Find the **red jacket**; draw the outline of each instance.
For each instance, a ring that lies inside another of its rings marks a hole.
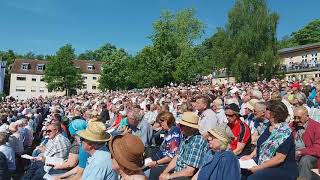
[[[302,135],[302,138],[304,142],[305,146],[305,148],[301,149],[301,155],[309,155],[317,157],[318,159],[317,163],[319,172],[320,172],[320,123],[317,122],[309,118],[307,127]],[[293,126],[293,123],[291,123],[290,126],[292,130],[294,136],[296,139],[296,133],[297,133]]]

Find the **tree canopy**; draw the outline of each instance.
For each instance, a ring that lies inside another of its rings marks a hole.
[[[74,61],[76,56],[74,50],[70,44],[67,44],[59,49],[56,54],[56,55],[48,59],[49,61],[45,69],[44,78],[45,82],[47,83],[47,87],[49,91],[66,91],[66,95],[71,95],[72,91],[83,87],[83,81],[82,76],[80,70],[75,67],[73,63],[73,59]]]

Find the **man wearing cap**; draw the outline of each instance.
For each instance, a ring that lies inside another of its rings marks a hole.
[[[117,180],[117,175],[112,169],[112,164],[111,155],[106,146],[106,144],[111,138],[111,136],[108,132],[107,134],[105,125],[101,122],[97,121],[92,121],[94,122],[89,123],[87,129],[76,133],[82,138],[80,138],[82,145],[83,149],[91,155],[88,160],[82,176],[82,180]]]
[[[229,104],[225,109],[225,113],[227,117],[228,121],[228,125],[232,131],[233,134],[235,138],[234,139],[230,144],[231,149],[235,154],[236,155],[240,157],[244,155],[250,154],[251,150],[251,135],[249,126],[244,122],[240,120],[240,116],[239,114],[240,110],[237,104],[232,103],[234,104]]]
[[[199,126],[198,122],[200,118],[192,112],[185,112],[180,122],[180,127],[183,134],[185,138],[181,143],[179,147],[177,155],[172,159],[168,165],[161,174],[159,179],[164,180],[173,179],[181,177],[192,177],[200,166],[202,159],[208,148],[208,144],[201,134],[200,134],[198,130]],[[152,177],[159,177],[157,176],[152,175]],[[150,173],[153,174],[153,172]],[[152,179],[154,178],[149,178]]]
[[[197,97],[197,99],[195,103],[195,109],[198,110],[199,118],[199,131],[202,135],[206,133],[207,131],[216,127],[218,123],[218,120],[215,112],[211,109],[210,108],[210,98],[207,96],[203,96],[205,95]]]

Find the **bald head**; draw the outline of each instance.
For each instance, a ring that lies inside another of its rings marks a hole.
[[[304,126],[307,121],[309,120],[309,116],[307,108],[303,106],[299,106],[295,108],[294,111],[294,123],[299,126]]]

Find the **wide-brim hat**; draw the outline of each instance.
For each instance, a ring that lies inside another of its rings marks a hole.
[[[77,133],[79,136],[89,141],[94,142],[106,142],[110,140],[111,139],[111,135],[107,132],[106,133],[106,129],[105,124],[99,121],[93,121],[91,122],[90,122],[85,130],[79,131]]]
[[[118,164],[130,170],[135,171],[143,169],[144,163],[143,152],[144,154],[144,145],[140,139],[140,138],[131,134],[128,134],[124,135],[119,135],[114,137],[109,143],[109,149],[113,158],[118,162]]]
[[[184,112],[182,116],[182,118],[179,123],[179,124],[183,124],[182,125],[197,129],[199,129],[199,123],[198,125],[199,117],[200,116],[198,116],[192,112]]]
[[[229,137],[226,131],[226,129],[220,127],[216,127],[216,128],[209,130],[208,133],[210,134],[221,141],[226,144],[230,143],[232,139],[232,137]]]

